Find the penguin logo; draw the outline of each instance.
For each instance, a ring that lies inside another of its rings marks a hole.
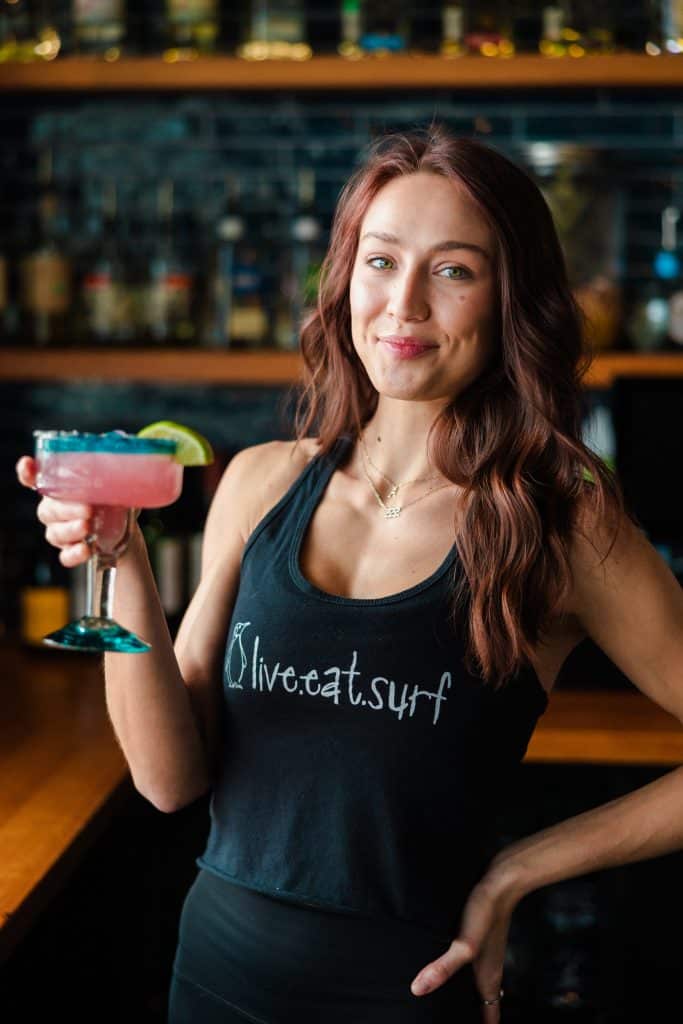
[[[242,633],[250,624],[250,622],[237,622],[234,628],[233,635],[228,650],[226,658],[226,675],[229,688],[243,688],[241,682],[247,663],[247,658],[243,648],[242,637]]]

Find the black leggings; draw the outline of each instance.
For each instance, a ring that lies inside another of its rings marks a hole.
[[[470,966],[464,968],[437,991],[417,998],[410,990],[410,983],[422,967],[445,952],[452,939],[403,921],[371,919],[328,911],[271,897],[235,884],[202,870],[193,884],[184,903],[170,995],[169,1024],[407,1024],[481,1024],[481,1005]]]

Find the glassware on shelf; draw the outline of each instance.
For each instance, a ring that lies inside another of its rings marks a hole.
[[[126,31],[126,17],[125,0],[72,0],[72,20],[74,39],[74,46],[77,52],[86,55],[100,56],[109,62],[119,58]]]
[[[117,561],[127,548],[137,509],[164,507],[176,501],[182,490],[183,466],[175,460],[176,441],[140,438],[118,431],[101,434],[38,430],[34,432],[37,467],[36,487],[39,493],[64,501],[82,502],[94,507],[92,532],[89,538],[91,556],[88,562],[88,595],[85,615],[46,636],[43,641],[48,645],[77,650],[140,653],[150,649],[150,644],[112,619],[112,612]]]
[[[230,176],[225,181],[225,197],[223,207],[216,220],[208,271],[206,290],[201,317],[200,336],[201,344],[208,347],[227,348],[230,344],[233,331],[232,325],[235,281],[235,268],[237,263],[238,247],[244,238],[246,230],[245,220],[239,209],[240,183],[238,177]]]
[[[308,60],[312,55],[312,49],[307,39],[304,0],[250,0],[244,41],[237,47],[237,55],[243,59],[256,61],[274,59]]]
[[[570,283],[585,317],[585,340],[587,347],[594,351],[613,348],[618,338],[622,318],[621,249],[623,206],[618,188],[610,179],[603,152],[588,147],[574,144],[535,142],[522,147],[528,169],[535,178],[552,214],[564,254]]]

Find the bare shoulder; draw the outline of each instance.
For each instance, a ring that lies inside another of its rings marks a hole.
[[[227,509],[230,505],[232,516],[238,508],[240,534],[245,543],[257,524],[287,491],[319,449],[317,438],[305,438],[299,441],[271,441],[247,447],[237,452],[228,465],[218,486],[213,504]]]

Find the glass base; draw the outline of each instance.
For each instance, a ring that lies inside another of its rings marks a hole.
[[[140,638],[111,619],[83,616],[43,638],[43,644],[68,649],[96,652],[111,651],[125,653],[142,653],[151,649],[151,645]]]

